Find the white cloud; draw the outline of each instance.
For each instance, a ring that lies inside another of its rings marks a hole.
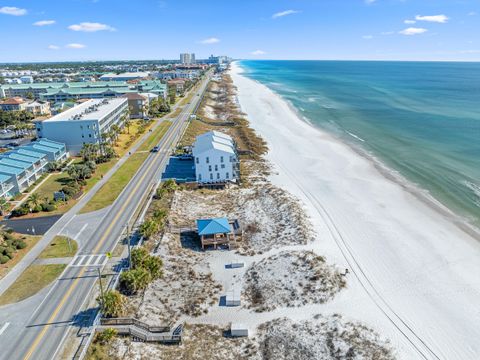
[[[392,31],[387,31],[385,32],[381,32],[381,35],[391,35],[395,33]]]
[[[403,23],[408,24],[414,24],[417,22],[414,20],[410,20],[408,19],[403,21],[405,22]]]
[[[418,28],[410,27],[399,32],[399,34],[406,35],[408,36],[421,34],[426,32],[429,30],[422,28]]]
[[[477,15],[477,12],[473,11],[470,12],[466,15],[470,16],[474,16]]]
[[[364,0],[367,5],[370,5],[376,2],[376,0]]]
[[[220,39],[213,37],[205,39],[199,42],[202,44],[212,44],[219,43],[220,41]]]
[[[27,10],[25,9],[14,7],[5,6],[0,8],[0,13],[3,14],[17,16],[21,16],[26,14],[27,12]]]
[[[67,28],[74,31],[90,32],[105,31],[116,31],[116,29],[108,25],[100,23],[85,22],[81,22],[83,23],[71,25]]]
[[[77,43],[71,43],[66,45],[67,48],[76,49],[81,49],[86,47],[86,45]]]
[[[368,40],[373,39],[373,36],[371,35],[363,35],[362,38]]]
[[[424,16],[418,15],[414,18],[418,21],[423,21],[441,23],[445,23],[450,19],[445,15],[436,15]]]
[[[273,20],[274,19],[290,15],[295,14],[301,12],[299,11],[289,9],[291,10],[287,10],[280,12],[278,12],[272,15]]]
[[[41,20],[43,21],[38,21],[32,24],[35,26],[43,26],[52,25],[56,23],[56,21],[54,20]]]
[[[266,53],[265,51],[261,50],[256,50],[252,52],[251,53],[251,54],[256,56],[261,55],[265,55]]]
[[[52,50],[56,50],[60,49],[60,47],[56,45],[50,45],[49,44],[48,49]]]

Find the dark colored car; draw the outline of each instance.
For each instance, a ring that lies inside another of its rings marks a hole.
[[[151,151],[152,152],[158,152],[160,148],[158,147],[160,146],[156,146],[152,148]]]

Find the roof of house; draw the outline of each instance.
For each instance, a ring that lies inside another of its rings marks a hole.
[[[194,155],[199,154],[206,151],[212,150],[217,150],[226,152],[231,154],[235,153],[233,140],[230,136],[217,131],[210,131],[198,136],[197,137],[194,144],[193,151]]]
[[[0,102],[0,104],[5,105],[19,105],[25,102],[21,97],[15,97],[13,98],[9,98],[5,100]]]
[[[195,222],[197,222],[198,233],[200,236],[205,235],[221,234],[226,233],[230,233],[230,226],[227,218],[214,218],[212,219],[199,219]]]

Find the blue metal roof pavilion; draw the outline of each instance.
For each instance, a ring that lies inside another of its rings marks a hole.
[[[198,219],[197,222],[198,234],[201,236],[206,236],[210,235],[230,233],[231,231],[228,219],[223,217],[224,218],[202,219]]]

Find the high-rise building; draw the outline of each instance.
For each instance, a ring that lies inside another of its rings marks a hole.
[[[193,53],[181,53],[180,56],[180,62],[183,64],[195,64],[195,54]]]

